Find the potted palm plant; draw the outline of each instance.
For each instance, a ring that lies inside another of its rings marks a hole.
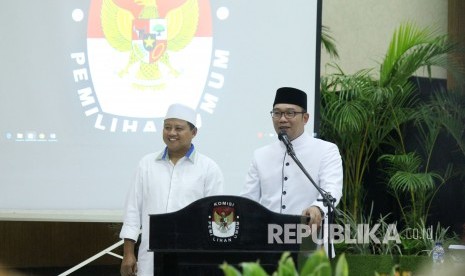
[[[386,185],[386,194],[391,194],[397,203],[401,218],[399,231],[402,236],[402,244],[397,247],[390,245],[383,247],[368,245],[355,247],[359,254],[391,255],[398,254],[396,258],[390,257],[396,263],[407,263],[401,254],[420,254],[427,255],[435,239],[411,240],[405,237],[406,229],[417,228],[422,231],[426,229],[426,224],[433,200],[438,191],[448,183],[451,178],[463,171],[463,165],[444,163],[442,168],[432,168],[431,163],[441,135],[449,135],[457,152],[465,157],[465,116],[463,111],[465,107],[465,96],[463,92],[441,89],[434,91],[430,98],[420,100],[418,88],[411,79],[418,70],[425,69],[430,78],[432,66],[442,67],[455,75],[457,81],[462,68],[448,60],[448,55],[459,48],[448,37],[431,28],[420,28],[411,23],[403,23],[395,31],[385,56],[378,69],[363,69],[353,74],[345,74],[342,68],[334,64],[335,73],[321,77],[321,122],[320,133],[323,138],[336,143],[340,147],[344,170],[344,189],[340,207],[345,214],[349,214],[339,223],[354,224],[366,223],[367,209],[365,189],[371,185]],[[367,182],[367,170],[380,169],[376,182]],[[441,235],[436,239],[445,239],[449,236],[448,229],[438,225],[434,230]],[[413,132],[417,142],[415,147],[411,147],[407,141]],[[349,266],[358,258],[347,255]],[[429,258],[409,258],[417,262],[423,262]],[[366,261],[369,256],[364,256],[362,260]],[[409,261],[409,267],[416,267]],[[386,248],[396,249],[386,252]],[[355,249],[340,247],[339,249]]]
[[[403,23],[395,32],[383,61],[381,62],[377,78],[374,73],[374,69],[364,69],[350,75],[344,73],[341,68],[334,66],[337,72],[321,78],[321,136],[338,144],[341,150],[344,167],[344,195],[341,209],[354,215],[356,219],[363,212],[364,188],[366,174],[371,162],[375,161],[382,155],[380,151],[382,146],[388,149],[383,157],[383,161],[389,161],[393,169],[388,176],[394,193],[406,192],[413,196],[419,190],[425,193],[430,193],[438,180],[443,182],[447,175],[427,170],[418,170],[429,160],[423,160],[414,152],[410,152],[406,146],[404,129],[408,123],[421,120],[426,120],[425,111],[418,108],[418,92],[411,78],[419,69],[424,68],[430,73],[432,65],[452,69],[446,55],[456,49],[456,45],[450,42],[445,35],[441,35],[431,28],[419,28],[411,23]],[[409,177],[411,186],[406,188],[406,182],[399,182],[394,174],[399,171],[398,164],[407,168],[412,173]],[[419,211],[411,209],[414,223],[424,216],[425,210]],[[418,203],[414,201],[418,199],[412,196],[412,207],[420,204],[425,205],[425,197]],[[431,136],[424,139],[435,140]],[[395,162],[400,159],[404,164]],[[433,147],[428,145],[427,151]],[[408,220],[406,214],[403,219]]]

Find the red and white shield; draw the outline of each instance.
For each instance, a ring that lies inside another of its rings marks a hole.
[[[165,19],[134,19],[133,22],[132,45],[135,54],[138,60],[147,63],[153,63],[157,61],[163,54],[166,50],[167,44],[167,24]]]

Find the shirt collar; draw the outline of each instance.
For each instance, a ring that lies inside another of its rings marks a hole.
[[[188,151],[186,152],[185,157],[193,162],[196,154],[196,152],[195,148],[193,144],[192,143]],[[161,152],[156,159],[157,160],[162,160],[169,161],[168,149],[169,148],[165,147],[164,151]]]
[[[292,139],[291,143],[294,149],[300,147],[304,145],[307,145],[312,138],[308,133],[304,131],[302,134],[293,140]],[[286,150],[286,146],[280,141],[277,142],[281,145],[279,146],[285,150]]]
[[[290,142],[292,143],[294,147],[298,147],[302,145],[304,145],[309,142],[307,141],[310,139],[310,135],[304,131],[302,134]]]

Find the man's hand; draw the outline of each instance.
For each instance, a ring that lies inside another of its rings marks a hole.
[[[137,262],[136,258],[134,254],[125,254],[122,261],[120,270],[121,276],[133,276],[137,275]]]
[[[311,206],[307,208],[302,212],[303,217],[304,216],[308,216],[311,218],[309,222],[309,226],[312,226],[312,224],[316,224],[318,227],[321,226],[321,223],[323,219],[321,213],[320,208],[316,206]]]
[[[133,276],[137,275],[137,260],[135,256],[135,241],[130,239],[125,239],[124,242],[124,252],[120,270],[121,276]]]

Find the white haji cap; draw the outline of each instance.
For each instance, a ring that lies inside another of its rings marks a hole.
[[[179,119],[184,120],[196,126],[196,114],[195,110],[187,106],[180,104],[173,104],[171,105],[170,105],[166,114],[165,119]]]

